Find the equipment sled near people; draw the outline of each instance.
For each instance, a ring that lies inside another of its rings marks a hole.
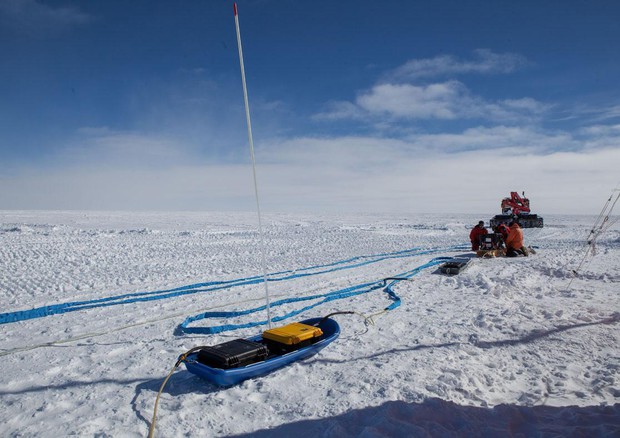
[[[313,318],[276,329],[269,330],[260,335],[249,338],[231,341],[211,347],[206,347],[187,356],[184,362],[188,371],[218,386],[231,386],[248,379],[266,374],[292,363],[314,355],[338,337],[340,333],[340,327],[335,320],[328,318]],[[289,333],[302,331],[302,336],[297,333]],[[215,350],[217,358],[211,354]],[[272,338],[268,340],[265,336]]]

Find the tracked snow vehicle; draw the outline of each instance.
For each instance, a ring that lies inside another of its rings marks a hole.
[[[511,192],[511,196],[503,199],[501,205],[502,214],[497,215],[490,219],[490,226],[494,228],[502,223],[508,224],[516,217],[519,221],[521,228],[542,228],[544,225],[543,218],[535,214],[530,213],[529,199],[525,197],[523,192],[521,197],[517,192]]]

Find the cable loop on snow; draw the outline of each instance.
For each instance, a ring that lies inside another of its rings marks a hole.
[[[259,276],[242,279],[202,283],[161,291],[126,294],[94,300],[59,304],[23,311],[0,314],[0,324],[4,324],[69,312],[107,306],[168,298],[189,293],[210,292],[262,281]],[[393,302],[380,312],[367,316],[360,314],[368,325],[374,325],[374,318],[400,306],[401,300],[392,290],[392,286],[400,281],[407,281],[420,270],[448,260],[453,257],[437,257],[427,264],[420,266],[397,277],[389,277],[382,280],[352,287],[321,296],[305,297],[298,300],[324,299],[322,301],[274,320],[277,321],[285,319],[327,302],[363,294],[382,288]],[[456,245],[450,247],[425,249],[417,248],[375,255],[359,256],[327,264],[300,269],[279,272],[271,275],[280,277],[270,278],[269,281],[284,281],[290,279],[315,275],[362,266],[388,259],[410,257],[433,253],[466,249],[468,245]],[[185,313],[177,313],[172,315],[164,316],[97,332],[87,333],[67,339],[47,342],[39,344],[0,351],[0,357],[44,347],[56,346],[83,339],[96,337],[131,328],[182,316]],[[187,327],[181,331],[187,333],[213,333],[251,326],[247,325],[229,326],[195,328]],[[197,316],[207,315],[209,317],[231,317],[231,312],[205,312]],[[237,316],[259,311],[260,307],[241,312]],[[187,325],[196,320],[205,318],[189,317],[183,323]],[[324,269],[320,271],[307,272],[315,269]],[[253,299],[241,302],[258,301]],[[211,288],[200,289],[207,285]],[[284,304],[284,299],[278,303]]]
[[[0,324],[4,324],[45,317],[53,315],[96,308],[152,301],[199,293],[204,293],[230,289],[234,287],[257,284],[263,282],[263,276],[253,276],[244,278],[222,281],[211,281],[158,291],[131,293],[97,299],[71,302],[56,304],[25,310],[4,313],[0,313]],[[415,248],[387,253],[355,257],[326,264],[313,266],[301,269],[283,271],[269,274],[268,282],[277,282],[306,277],[364,266],[385,260],[410,257],[449,251],[466,249],[468,245],[455,245],[450,247],[438,248]]]
[[[453,257],[436,257],[430,261],[411,270],[398,275],[377,281],[357,285],[328,293],[301,297],[284,299],[273,302],[269,305],[273,308],[287,304],[306,301],[319,300],[318,302],[276,317],[272,317],[272,322],[279,322],[300,314],[308,310],[329,302],[364,294],[380,289],[387,294],[392,303],[381,311],[372,316],[377,316],[400,306],[402,299],[392,290],[393,286],[399,282],[408,280],[423,270],[450,260]],[[189,327],[192,323],[206,319],[239,317],[259,312],[265,310],[265,305],[241,311],[215,312],[207,312],[186,318],[178,327],[181,332],[188,334],[213,334],[245,328],[255,327],[265,325],[268,321],[259,321],[237,324],[229,324],[206,327]]]

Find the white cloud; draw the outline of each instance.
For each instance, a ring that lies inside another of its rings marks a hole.
[[[537,117],[548,109],[548,106],[530,98],[508,100],[488,101],[472,94],[464,84],[455,80],[445,82],[422,85],[381,83],[359,94],[354,102],[332,102],[326,111],[315,115],[317,120],[358,119],[368,119],[375,120],[384,117],[409,120],[418,119],[435,119],[444,120],[467,119],[479,119],[497,121],[510,121],[527,120]]]
[[[386,74],[386,80],[391,81],[415,80],[423,78],[442,76],[451,76],[470,73],[485,74],[509,73],[518,69],[527,64],[526,58],[520,55],[511,53],[503,53],[499,54],[487,49],[478,49],[474,51],[474,59],[466,60],[462,60],[450,55],[443,55],[432,58],[422,59],[414,59]]]
[[[596,214],[609,189],[617,182],[617,164],[620,160],[620,148],[603,144],[593,150],[588,144],[595,139],[579,140],[564,132],[550,133],[524,128],[499,126],[491,128],[480,127],[468,129],[459,134],[416,135],[403,140],[374,137],[300,138],[270,144],[259,152],[259,164],[259,172],[264,202],[268,209],[296,211],[308,210],[394,212],[476,212],[496,214],[499,200],[511,191],[525,191],[531,197],[535,211],[540,214],[569,213]]]
[[[587,150],[595,150],[605,148],[613,148],[620,149],[620,125],[595,125],[581,130],[581,133],[584,137],[583,142]]]
[[[459,212],[497,214],[499,200],[513,190],[524,191],[529,195],[536,213],[598,213],[602,202],[618,179],[617,164],[620,160],[619,132],[595,128],[582,132],[579,139],[562,132],[550,134],[526,128],[497,126],[492,128],[479,127],[468,129],[459,134],[418,135],[403,139],[376,137],[307,137],[261,143],[257,149],[259,189],[265,211],[300,211],[438,213]],[[221,165],[205,165],[200,162],[177,164],[172,159],[170,165],[158,167],[148,166],[126,168],[97,162],[73,164],[60,169],[21,169],[0,177],[0,204],[6,209],[40,208],[190,210],[254,209],[252,178],[249,164]]]
[[[389,84],[381,84],[374,87],[369,91],[359,96],[356,100],[357,105],[369,113],[385,113],[392,116],[407,118],[424,118],[455,119],[460,111],[458,106],[459,102],[468,101],[467,91],[463,85],[456,81],[422,86],[417,86],[406,84],[397,85]]]
[[[378,83],[366,90],[360,91],[354,101],[333,101],[328,103],[325,110],[313,116],[318,120],[361,120],[375,124],[381,123],[384,118],[407,120],[424,119],[448,120],[473,119],[504,122],[509,121],[530,121],[538,118],[551,107],[530,97],[490,101],[472,93],[464,83],[454,79],[422,83],[411,83],[426,78],[435,78],[443,76],[454,76],[465,73],[490,74],[509,73],[521,67],[527,63],[526,59],[519,55],[510,53],[498,54],[486,49],[474,50],[474,60],[461,60],[449,55],[445,55],[427,59],[412,60],[392,71],[386,73]]]
[[[611,136],[612,138],[617,140],[617,137],[620,136],[620,124],[615,125],[595,125],[583,128],[580,132],[585,135],[586,135],[598,138]]]
[[[620,119],[620,105],[614,105],[602,108],[601,108],[598,116],[598,120],[602,121],[612,119]]]
[[[544,104],[532,98],[526,97],[528,98],[514,99],[509,99],[500,101],[503,106],[510,109],[526,111],[532,114],[540,114],[551,108],[550,105]]]
[[[450,153],[480,150],[494,150],[499,154],[504,154],[529,153],[539,155],[547,154],[557,150],[577,150],[584,147],[584,143],[578,141],[565,132],[551,133],[542,132],[529,128],[510,126],[495,126],[493,127],[476,127],[467,129],[460,133],[421,134],[409,137],[410,141],[420,145],[427,150]]]
[[[74,26],[86,24],[92,20],[91,16],[73,7],[53,7],[39,2],[35,0],[2,0],[0,3],[0,22],[5,27],[17,32],[32,35],[44,35],[65,30]]]
[[[620,120],[620,105],[603,105],[583,104],[581,103],[570,108],[564,108],[562,113],[556,119],[556,121],[565,121],[574,120],[585,121],[591,123],[609,123],[613,120],[616,119]]]
[[[326,107],[327,107],[326,111],[314,115],[313,118],[317,120],[322,120],[363,119],[366,115],[365,111],[360,108],[359,106],[354,103],[346,101],[332,101],[327,103]]]
[[[551,152],[552,145],[571,138],[567,135],[546,136],[541,133],[523,131],[513,132],[515,139],[510,138],[510,129],[488,131],[482,128],[463,133],[463,138],[440,136],[421,136],[406,142],[376,138],[295,139],[274,146],[269,157],[280,157],[280,161],[258,166],[264,203],[271,210],[301,210],[421,212],[487,212],[496,215],[499,200],[513,190],[526,191],[531,197],[536,210],[541,213],[596,213],[600,207],[597,203],[617,181],[617,164],[620,160],[620,148]],[[468,149],[468,144],[484,141],[485,135],[492,140],[503,140],[504,147],[498,150],[492,147]],[[428,148],[429,143],[440,147]]]

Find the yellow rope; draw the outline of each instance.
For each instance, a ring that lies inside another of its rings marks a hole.
[[[157,411],[158,407],[159,400],[165,386],[172,375],[181,363],[185,361],[188,355],[192,353],[206,347],[202,346],[198,346],[191,349],[185,353],[181,355],[168,375],[167,375],[162,384],[156,398],[154,408],[153,415],[151,423],[149,430],[148,438],[153,438],[155,428]]]
[[[380,311],[370,315],[358,314],[361,315],[365,320],[365,324],[368,325],[375,325],[375,318],[384,314],[388,312],[387,308]]]
[[[157,411],[159,400],[165,386],[169,379],[172,375],[178,366],[182,362],[179,360],[172,369],[162,384],[156,398],[153,414],[148,436],[149,438],[153,438],[155,428]]]

